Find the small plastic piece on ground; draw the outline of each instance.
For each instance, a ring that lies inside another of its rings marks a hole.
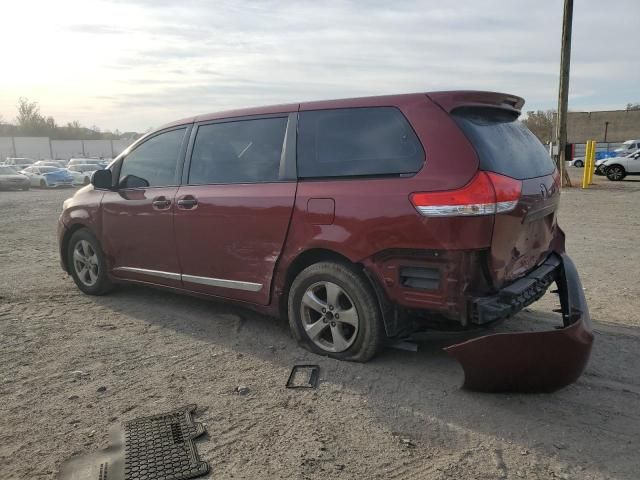
[[[292,369],[286,384],[286,388],[298,389],[299,388],[316,388],[318,383],[320,370],[318,365],[295,365]],[[307,382],[298,384],[295,378],[299,376],[298,373],[305,371],[308,373]]]
[[[391,345],[391,348],[407,351],[413,352],[417,352],[418,350],[418,346],[416,343],[407,341],[401,341]]]

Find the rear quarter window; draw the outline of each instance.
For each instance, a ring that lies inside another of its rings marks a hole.
[[[399,110],[393,107],[373,107],[371,108],[359,108],[307,111],[300,113],[298,127],[298,177],[305,178],[413,174],[420,170],[424,162],[424,150],[410,124]]]
[[[534,178],[551,174],[555,171],[555,165],[545,147],[522,122],[518,121],[516,114],[505,110],[494,108],[463,107],[455,110],[452,115],[458,125],[472,144],[477,152],[482,170],[490,171],[518,179]]]

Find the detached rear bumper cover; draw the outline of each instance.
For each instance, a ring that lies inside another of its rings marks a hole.
[[[552,392],[568,385],[576,380],[584,370],[588,361],[593,341],[590,317],[579,276],[572,260],[565,254],[554,253],[541,267],[527,276],[526,280],[538,277],[542,283],[548,282],[550,273],[557,286],[562,308],[563,327],[551,331],[502,333],[484,336],[447,347],[445,351],[458,360],[464,369],[465,379],[463,387],[472,390],[488,392]],[[506,289],[495,298],[512,297],[513,292]],[[549,273],[549,264],[558,265]]]

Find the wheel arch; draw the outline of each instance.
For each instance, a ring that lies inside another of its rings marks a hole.
[[[80,223],[76,223],[69,226],[66,230],[63,236],[62,240],[60,244],[60,253],[63,266],[68,273],[68,250],[69,242],[73,234],[79,230],[86,229],[90,232],[95,235],[87,225]]]
[[[382,286],[376,279],[374,274],[366,269],[363,263],[353,261],[344,255],[331,249],[323,248],[311,248],[300,253],[291,261],[287,268],[284,278],[282,293],[279,297],[278,311],[282,318],[287,318],[287,304],[291,286],[294,280],[299,273],[309,266],[324,261],[333,261],[355,267],[372,289],[377,299],[387,336],[391,337],[397,335],[400,329],[397,316],[397,310],[389,301]]]

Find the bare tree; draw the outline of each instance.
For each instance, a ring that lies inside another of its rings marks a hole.
[[[548,143],[552,141],[552,134],[553,136],[555,110],[540,110],[536,111],[528,111],[526,114],[526,118],[522,120],[522,121],[542,143]]]
[[[627,111],[638,110],[640,110],[640,103],[627,103],[626,108]]]

